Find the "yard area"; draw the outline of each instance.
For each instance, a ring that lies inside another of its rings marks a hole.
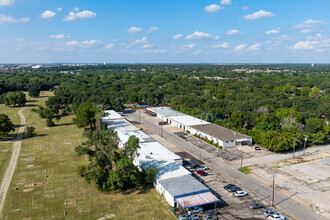
[[[27,126],[34,126],[36,129],[37,136],[29,139],[24,139],[22,143],[22,148],[14,176],[8,193],[3,215],[4,219],[53,219],[63,219],[66,212],[66,218],[71,219],[146,219],[176,219],[171,212],[167,203],[154,189],[127,193],[115,193],[107,194],[98,192],[96,188],[93,184],[87,184],[84,178],[80,177],[77,172],[77,167],[82,164],[86,164],[87,160],[76,156],[73,148],[82,142],[82,129],[78,129],[72,123],[72,115],[64,117],[59,121],[55,121],[56,126],[51,128],[47,128],[45,119],[41,119],[37,114],[30,111],[33,106],[30,106],[23,112],[26,118]],[[51,92],[43,92],[40,98],[27,99],[32,100],[31,104],[36,105],[44,104]]]
[[[0,182],[4,174],[6,168],[10,160],[12,151],[12,143],[0,143],[0,179],[1,177]]]

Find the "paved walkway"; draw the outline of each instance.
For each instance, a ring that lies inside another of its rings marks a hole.
[[[6,199],[6,196],[11,183],[12,178],[15,171],[16,166],[21,147],[21,142],[23,134],[25,127],[25,118],[22,112],[23,112],[25,108],[23,108],[18,111],[18,113],[21,119],[21,125],[22,125],[19,130],[17,137],[13,140],[13,150],[10,162],[7,168],[3,177],[1,186],[0,191],[0,218],[2,217],[2,213]]]

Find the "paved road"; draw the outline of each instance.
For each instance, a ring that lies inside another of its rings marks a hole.
[[[246,190],[251,194],[252,194],[258,190],[259,199],[268,203],[268,205],[271,201],[272,189],[269,187],[259,182],[251,177],[240,172],[220,159],[215,157],[207,152],[200,149],[196,146],[187,141],[186,141],[179,137],[166,131],[163,128],[162,136],[168,140],[181,148],[192,155],[196,158],[200,158],[200,153],[203,162],[217,171],[228,177],[234,183],[242,187]],[[281,211],[288,214],[292,217],[298,220],[304,219],[313,220],[321,220],[325,218],[312,211],[286,196],[276,191],[275,192],[275,206]],[[160,133],[160,127],[143,117],[141,117],[140,121],[156,133]],[[138,121],[139,116],[137,112],[134,112],[130,114]]]
[[[284,160],[287,159],[291,159],[292,157],[292,152],[288,153],[281,153],[268,155],[260,157],[255,157],[244,159],[244,166],[248,166],[260,164],[271,163]],[[305,155],[316,153],[325,152],[330,152],[330,145],[324,145],[326,146],[321,146],[311,147],[306,149]],[[230,161],[230,165],[237,168],[240,167],[241,160],[236,160],[231,162]],[[303,150],[300,150],[295,153],[295,157],[298,157],[303,156]]]
[[[0,191],[0,217],[1,217],[5,202],[7,193],[15,170],[19,154],[20,153],[22,136],[25,128],[25,118],[23,114],[21,113],[23,112],[25,108],[23,108],[18,111],[18,113],[21,119],[21,126],[18,133],[17,137],[13,140],[13,150],[10,162],[7,168],[3,177],[1,186]]]

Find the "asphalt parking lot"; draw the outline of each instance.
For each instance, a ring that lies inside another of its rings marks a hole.
[[[198,180],[208,186],[211,190],[222,201],[217,205],[218,213],[218,218],[221,219],[231,220],[238,219],[267,219],[262,213],[267,210],[264,208],[251,210],[248,206],[255,201],[253,199],[251,196],[237,197],[232,192],[228,192],[222,187],[233,182],[228,182],[221,174],[216,173],[211,169],[206,170],[207,176],[201,176],[197,174],[196,169],[189,169]],[[189,158],[189,160],[194,162],[199,161],[195,159]],[[237,186],[240,187],[243,191],[245,186]]]

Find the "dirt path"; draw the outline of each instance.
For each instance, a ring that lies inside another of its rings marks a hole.
[[[13,150],[10,162],[7,168],[3,177],[1,186],[0,191],[0,218],[2,215],[2,213],[6,198],[7,193],[15,170],[19,154],[20,153],[21,143],[22,138],[25,127],[25,118],[23,114],[21,113],[23,112],[25,108],[23,108],[18,111],[18,113],[21,119],[21,126],[23,126],[19,128],[19,131],[17,136],[13,141]]]

